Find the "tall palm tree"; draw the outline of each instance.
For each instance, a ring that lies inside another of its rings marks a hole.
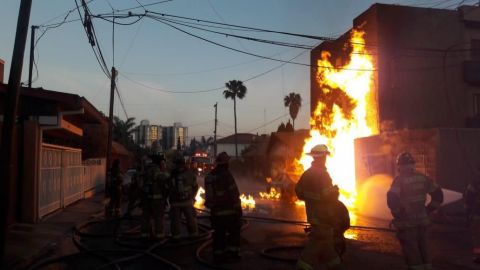
[[[232,80],[228,82],[225,85],[227,89],[223,93],[225,99],[229,99],[229,98],[233,99],[234,103],[234,119],[235,135],[234,140],[235,138],[235,150],[236,158],[238,158],[238,153],[237,132],[237,126],[236,105],[236,99],[242,99],[245,97],[247,90],[246,86],[244,86],[242,81],[238,80]]]
[[[290,94],[284,97],[284,103],[285,107],[289,107],[289,112],[292,119],[293,125],[293,129],[295,126],[295,120],[297,116],[301,106],[302,100],[301,95],[296,93],[292,92]]]

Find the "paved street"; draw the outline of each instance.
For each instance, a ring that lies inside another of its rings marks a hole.
[[[207,243],[209,222],[200,211],[199,218],[203,234],[199,239],[183,239],[179,242],[145,243],[138,238],[139,228],[139,211],[131,218],[106,221],[101,216],[78,224],[76,233],[63,237],[49,255],[36,260],[37,265],[30,269],[149,269],[162,267],[168,269],[292,269],[295,261],[306,238],[304,226],[259,219],[260,218],[303,221],[305,216],[303,206],[287,205],[277,201],[265,201],[258,199],[255,209],[245,212],[246,221],[242,235],[242,261],[235,264],[211,265],[211,249]],[[363,217],[359,214],[354,225],[362,227],[361,229],[351,229],[346,234],[348,241],[348,250],[344,257],[345,269],[405,269],[400,253],[400,248],[393,232],[388,230],[388,221]],[[431,228],[430,237],[435,269],[480,269],[471,264],[469,233],[463,226],[444,226],[436,224]],[[262,185],[246,185],[240,181],[241,192],[257,194]],[[362,226],[380,228],[378,229],[367,229]],[[39,265],[42,261],[47,264]]]

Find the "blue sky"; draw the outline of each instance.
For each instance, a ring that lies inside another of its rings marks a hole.
[[[137,119],[137,123],[142,119],[148,119],[152,123],[167,125],[180,122],[189,127],[189,136],[210,136],[213,131],[214,103],[218,102],[219,134],[224,136],[233,133],[233,101],[223,99],[221,90],[198,94],[173,94],[145,88],[128,80],[127,78],[148,86],[174,91],[194,91],[221,87],[230,79],[244,80],[280,65],[280,63],[230,51],[188,36],[150,19],[146,18],[132,26],[115,26],[115,56],[112,55],[112,24],[99,19],[93,21],[108,67],[114,63],[120,73],[118,83],[128,115]],[[146,8],[153,11],[247,26],[290,32],[324,36],[338,36],[350,28],[353,19],[377,1],[357,0],[175,0]],[[39,75],[32,86],[58,91],[74,93],[84,96],[100,110],[107,112],[109,89],[109,79],[102,73],[89,44],[81,24],[78,20],[47,31],[38,43],[36,50]],[[305,103],[300,112],[295,125],[299,128],[308,128],[310,75],[308,67],[287,64],[263,76],[245,83],[248,89],[246,97],[237,103],[238,127],[239,132],[261,133],[274,131],[280,122],[288,120],[288,115],[260,129],[263,124],[284,114],[288,111],[283,105],[283,97],[291,92],[300,93]],[[309,51],[298,49],[261,44],[235,38],[195,32],[214,41],[253,53],[287,60],[303,52],[295,61],[309,63]],[[4,0],[0,12],[0,58],[5,60],[5,81],[8,77],[20,0]],[[37,25],[59,22],[76,3],[72,0],[33,0],[30,24]],[[93,14],[112,12],[110,5],[117,9],[131,8],[139,5],[135,0],[94,0],[88,5]],[[460,1],[431,1],[394,0],[377,2],[447,7]],[[255,35],[264,38],[313,45],[316,41],[277,35]],[[28,68],[29,40],[27,40],[23,78],[26,83]],[[115,114],[124,119],[125,115],[116,97]],[[158,0],[137,0],[144,5]],[[69,19],[78,18],[78,12],[70,14]],[[133,12],[144,12],[141,8]],[[254,35],[248,32],[239,34]]]

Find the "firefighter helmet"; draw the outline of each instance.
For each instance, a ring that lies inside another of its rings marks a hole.
[[[230,158],[230,157],[226,152],[222,152],[218,154],[216,158],[216,163],[219,164],[227,164],[229,162]]]
[[[330,153],[327,146],[324,144],[319,144],[315,146],[314,146],[308,154],[309,155],[313,157],[319,157],[329,155]]]
[[[402,152],[397,156],[396,163],[398,165],[404,165],[415,164],[415,161],[412,155],[408,152]]]

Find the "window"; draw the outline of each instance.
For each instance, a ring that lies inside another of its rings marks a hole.
[[[480,39],[472,39],[471,42],[470,46],[471,50],[471,60],[480,60]]]
[[[480,115],[480,93],[473,93],[473,112],[475,116],[478,115]]]

